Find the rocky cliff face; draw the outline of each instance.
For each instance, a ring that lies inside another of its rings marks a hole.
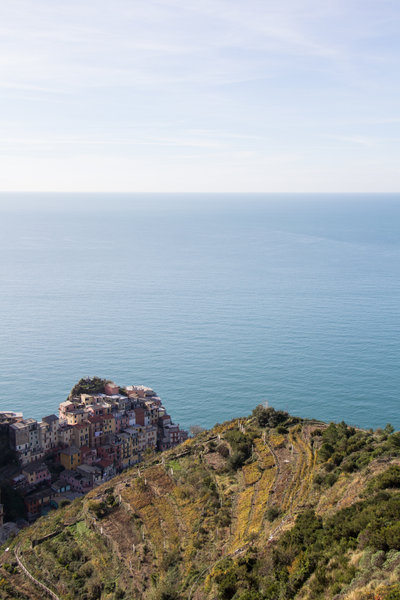
[[[53,513],[22,532],[1,557],[0,578],[0,598],[42,598],[47,593],[26,576],[13,554],[16,549],[22,563],[35,579],[49,587],[59,599],[78,599],[209,600],[213,599],[268,600],[297,598],[400,599],[400,525],[400,435],[390,431],[366,432],[345,426],[299,420],[273,410],[257,407],[252,416],[219,425],[123,474],[62,510]]]

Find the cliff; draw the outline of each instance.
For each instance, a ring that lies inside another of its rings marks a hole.
[[[258,407],[250,417],[218,425],[173,449],[151,458],[49,516],[41,519],[21,533],[0,556],[0,598],[39,599],[51,595],[27,577],[22,567],[61,599],[210,600],[214,599],[257,600],[331,598],[353,600],[400,599],[400,435],[389,428],[368,432],[350,427],[294,418],[284,413]]]

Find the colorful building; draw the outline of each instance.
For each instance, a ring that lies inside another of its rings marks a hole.
[[[81,454],[80,449],[75,446],[71,446],[60,451],[60,462],[62,466],[66,469],[73,470],[77,468],[81,463]]]

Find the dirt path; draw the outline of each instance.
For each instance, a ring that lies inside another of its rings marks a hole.
[[[23,563],[20,557],[20,549],[18,545],[14,551],[14,554],[18,564],[26,576],[33,581],[36,585],[42,589],[54,600],[61,600],[60,597],[55,594],[51,589],[34,577],[34,576],[27,568]]]

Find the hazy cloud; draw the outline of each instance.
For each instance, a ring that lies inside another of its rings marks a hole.
[[[101,0],[17,0],[0,5],[0,93],[2,100],[2,122],[0,126],[0,189],[100,189],[113,183],[97,172],[109,164],[118,174],[119,189],[182,190],[244,189],[305,191],[318,188],[369,189],[368,178],[357,165],[365,148],[380,166],[400,156],[396,140],[400,137],[400,119],[398,110],[400,42],[398,36],[400,9],[397,0],[325,0],[226,0],[150,0],[145,3],[134,0],[116,0],[112,3]],[[373,185],[398,190],[400,174],[385,169]],[[133,164],[154,176],[132,175]],[[68,181],[63,174],[66,168],[70,174]]]

